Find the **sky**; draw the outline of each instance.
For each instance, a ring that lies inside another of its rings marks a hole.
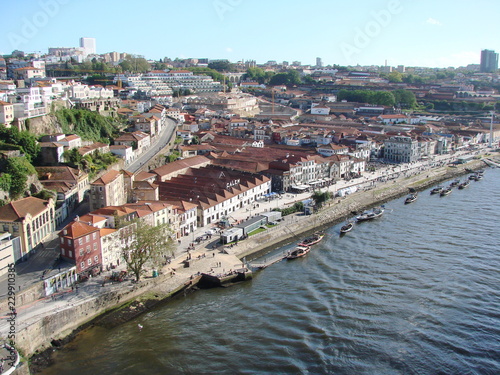
[[[325,0],[144,0],[140,1],[120,0],[26,0],[10,1],[2,0],[0,54],[8,54],[17,49],[22,51],[47,53],[49,47],[78,47],[80,37],[96,38],[97,53],[124,52],[143,56],[148,59],[175,58],[194,58],[227,59],[231,61],[252,60],[262,63],[272,60],[315,65],[317,56],[322,59],[323,64],[354,65],[397,65],[445,68],[479,64],[481,49],[500,51],[500,21],[500,0],[357,0],[353,1]]]

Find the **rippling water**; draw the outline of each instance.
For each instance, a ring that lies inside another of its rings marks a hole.
[[[96,328],[80,336],[66,349],[55,354],[56,365],[46,370],[45,374],[285,374],[500,374],[500,213],[500,169],[486,170],[484,179],[446,197],[430,196],[428,191],[422,192],[415,203],[403,205],[404,197],[387,203],[385,215],[376,221],[361,223],[343,237],[338,236],[339,225],[330,228],[325,238],[303,259],[283,261],[257,273],[252,281],[229,288],[202,291],[169,303],[127,324],[110,330]],[[141,332],[137,327],[138,322],[144,326]]]

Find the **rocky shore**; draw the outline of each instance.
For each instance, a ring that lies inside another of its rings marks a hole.
[[[220,271],[227,270],[234,265],[235,260],[256,258],[285,243],[297,240],[295,236],[330,226],[344,220],[355,213],[407,194],[410,188],[419,191],[441,182],[467,173],[471,170],[486,167],[482,160],[475,160],[467,164],[454,166],[444,166],[430,170],[426,170],[382,183],[378,183],[370,188],[341,198],[336,198],[328,203],[320,210],[310,216],[296,215],[287,216],[281,224],[238,243],[238,245],[209,257],[204,257],[187,268],[182,267],[180,263],[169,266],[176,271],[155,279],[145,280],[141,287],[135,286],[135,293],[128,292],[126,300],[113,295],[112,305],[106,304],[106,310],[97,311],[84,322],[75,320],[72,328],[67,328],[47,341],[45,345],[39,345],[37,350],[28,351],[33,354],[29,360],[31,373],[37,373],[52,363],[51,354],[56,350],[60,350],[80,332],[94,326],[114,327],[124,323],[178,295],[184,295],[197,289],[198,278],[193,278],[193,273],[199,274],[214,270],[214,261],[220,265]]]

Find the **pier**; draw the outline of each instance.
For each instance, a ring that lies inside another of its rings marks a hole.
[[[279,262],[284,259],[286,255],[284,254],[274,254],[274,255],[263,258],[259,258],[257,261],[249,262],[248,265],[250,269],[263,269],[271,265]]]

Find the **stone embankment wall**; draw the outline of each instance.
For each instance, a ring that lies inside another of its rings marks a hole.
[[[24,327],[19,330],[16,335],[16,347],[22,352],[24,356],[29,357],[37,352],[49,347],[52,341],[61,339],[71,334],[74,330],[107,311],[114,309],[145,294],[153,289],[159,284],[165,283],[167,280],[171,279],[171,275],[162,275],[153,279],[144,280],[138,285],[130,284],[129,288],[116,290],[103,293],[90,300],[86,300],[79,304],[69,304],[54,313],[39,319],[33,319]],[[171,288],[162,290],[163,295],[155,295],[159,299],[164,299],[184,289],[190,285],[190,281],[187,277],[186,279],[180,279],[175,283],[167,283],[171,285],[177,285]]]

